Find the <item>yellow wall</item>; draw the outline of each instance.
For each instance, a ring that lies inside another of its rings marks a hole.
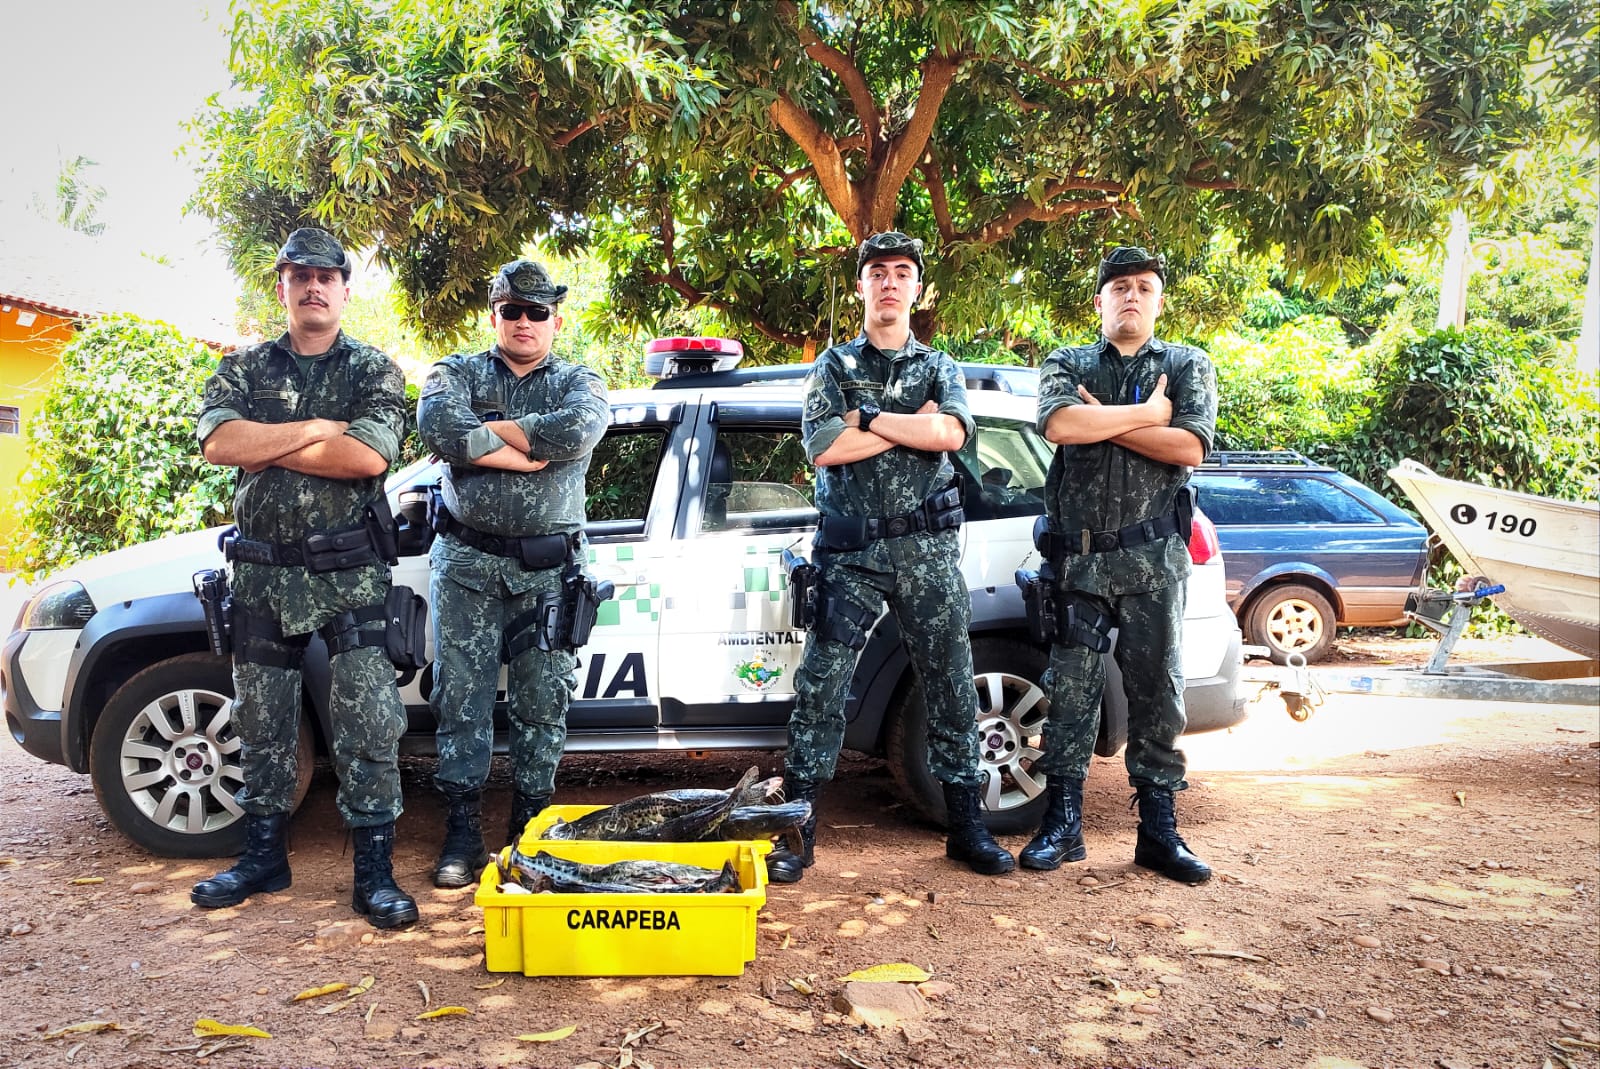
[[[0,301],[0,404],[21,408],[21,434],[0,434],[0,546],[8,545],[18,520],[19,480],[27,465],[26,434],[29,422],[53,379],[60,350],[73,338],[73,322],[20,302]]]

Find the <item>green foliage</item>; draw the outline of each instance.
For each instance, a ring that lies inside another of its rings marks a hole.
[[[1314,453],[1351,437],[1367,418],[1372,386],[1359,357],[1350,350],[1339,322],[1331,317],[1304,316],[1266,332],[1248,335],[1227,331],[1213,336],[1207,344],[1218,374],[1218,449],[1293,449]]]
[[[234,471],[207,464],[196,447],[194,418],[205,381],[215,369],[218,356],[201,343],[185,339],[172,326],[116,315],[92,323],[63,351],[54,383],[29,424],[28,445],[31,462],[21,481],[22,522],[9,564],[28,578],[87,557],[168,534],[190,531],[226,520]]]
[[[1472,322],[1463,330],[1451,328],[1429,334],[1400,349],[1376,368],[1372,416],[1358,432],[1324,452],[1350,474],[1375,487],[1391,489],[1385,471],[1405,456],[1425,464],[1445,477],[1491,484],[1539,495],[1591,501],[1600,489],[1600,422],[1593,378],[1578,377],[1557,351],[1541,346],[1539,337],[1510,331],[1485,322]]]
[[[1189,311],[1212,323],[1238,296],[1211,258],[1213,234],[1232,231],[1241,257],[1278,257],[1287,275],[1320,287],[1364,276],[1389,243],[1434,234],[1443,201],[1502,202],[1517,186],[1512,159],[1556,124],[1582,123],[1572,101],[1593,92],[1586,65],[1567,56],[1594,36],[1581,7],[1562,0],[1278,4],[1257,0],[1106,4],[1084,0],[782,0],[506,0],[490,5],[448,0],[247,0],[235,7],[233,71],[243,104],[215,104],[200,123],[201,208],[217,221],[240,273],[252,278],[293,226],[315,222],[356,246],[373,246],[398,279],[406,317],[428,336],[454,335],[479,307],[492,268],[535,239],[564,254],[590,248],[608,269],[606,308],[618,327],[653,333],[688,310],[762,343],[758,358],[828,336],[830,296],[853,293],[851,246],[872,231],[897,227],[931,240],[934,254],[916,330],[1014,347],[1017,308],[1071,330],[1086,315],[1093,264],[1107,245],[1130,240],[1162,248],[1197,285]]]

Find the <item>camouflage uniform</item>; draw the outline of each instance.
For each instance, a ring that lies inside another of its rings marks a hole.
[[[1119,629],[1115,653],[1128,700],[1129,730],[1125,759],[1131,783],[1177,790],[1184,788],[1185,759],[1174,743],[1185,727],[1181,649],[1186,579],[1191,572],[1186,530],[1141,545],[1064,557],[1058,589],[1091,595]],[[1108,341],[1058,349],[1047,358],[1041,376],[1037,424],[1042,434],[1052,414],[1066,406],[1084,403],[1076,391],[1081,383],[1103,404],[1122,405],[1146,400],[1164,372],[1174,407],[1170,425],[1192,432],[1209,452],[1214,438],[1217,398],[1214,368],[1205,352],[1153,338],[1129,358]],[[1082,530],[1109,531],[1171,514],[1190,477],[1188,468],[1155,461],[1109,440],[1091,444],[1058,446],[1047,479],[1047,512],[1051,528],[1072,543]],[[1104,681],[1102,655],[1082,645],[1052,645],[1049,672],[1051,709],[1037,770],[1051,778],[1085,779],[1097,732]]]
[[[875,617],[886,601],[898,621],[927,705],[929,767],[939,781],[973,788],[985,781],[977,769],[976,701],[969,636],[970,600],[960,568],[957,529],[880,538],[855,551],[829,551],[818,545],[813,558],[822,571],[823,599],[841,598]],[[869,401],[885,412],[914,413],[928,400],[961,422],[968,438],[975,432],[962,375],[948,355],[910,338],[899,352],[882,353],[862,336],[822,353],[809,377],[802,428],[807,455],[815,461],[844,431],[843,415]],[[795,682],[796,704],[790,720],[786,772],[799,784],[814,785],[832,780],[845,731],[845,698],[857,653],[819,628],[809,632]],[[955,472],[946,454],[896,447],[866,460],[817,468],[816,502],[824,517],[891,517],[917,510],[928,496],[950,484]]]
[[[585,479],[592,451],[607,427],[610,412],[602,379],[590,369],[550,355],[520,378],[506,366],[496,346],[483,353],[454,355],[434,365],[422,390],[418,410],[419,431],[428,446],[448,462],[442,486],[443,501],[454,519],[478,532],[507,538],[569,533],[580,538],[585,519]],[[445,532],[436,538],[431,553],[430,602],[436,624],[437,683],[430,700],[437,721],[438,759],[437,784],[443,790],[480,788],[488,776],[492,754],[494,704],[506,625],[535,606],[541,596],[560,592],[562,565],[527,570],[519,560],[480,550]],[[512,661],[509,668],[510,748],[516,791],[526,795],[550,795],[566,734],[566,711],[576,687],[576,658],[570,651],[527,648]],[[549,461],[539,472],[514,472],[479,466],[472,462],[507,445],[483,423],[495,419],[514,419],[531,442],[530,458]]]
[[[401,371],[382,351],[341,334],[329,352],[313,359],[294,355],[287,336],[229,353],[206,385],[196,434],[202,443],[223,423],[240,419],[263,423],[287,423],[319,418],[348,422],[347,433],[393,464],[404,430],[404,385]],[[332,658],[330,706],[333,756],[340,780],[338,807],[351,828],[391,824],[402,810],[396,750],[407,720],[395,686],[395,671],[381,647],[354,648]],[[234,661],[234,722],[242,743],[243,787],[236,798],[246,813],[262,816],[291,811],[296,780],[295,750],[300,720],[302,684],[299,670]],[[306,534],[361,526],[366,506],[383,493],[383,477],[340,480],[270,466],[258,472],[239,471],[233,513],[242,539],[297,545]],[[276,622],[286,636],[306,635],[329,623],[338,613],[381,606],[390,588],[390,569],[383,562],[315,574],[302,567],[235,562],[231,586],[235,603]]]

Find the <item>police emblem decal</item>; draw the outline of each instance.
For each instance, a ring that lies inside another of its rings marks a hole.
[[[784,674],[785,668],[770,649],[758,649],[750,659],[740,662],[735,669],[734,674],[744,688],[751,691],[762,692],[772,688]]]

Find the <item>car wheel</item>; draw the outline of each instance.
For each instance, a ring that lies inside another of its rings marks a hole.
[[[234,692],[229,660],[206,653],[177,656],[139,671],[112,695],[95,726],[90,748],[91,779],[100,804],[118,830],[152,854],[171,857],[214,857],[238,853],[244,845],[243,815],[233,796],[243,782],[239,759],[241,743],[231,724]],[[298,807],[309,787],[315,757],[311,727],[302,714],[297,753],[297,780],[294,803]]]
[[[1273,662],[1286,665],[1289,653],[1302,654],[1308,663],[1321,660],[1332,646],[1337,624],[1336,615],[1328,599],[1316,589],[1300,584],[1284,584],[1269,588],[1255,599],[1249,612],[1249,629],[1254,641],[1266,647]]]
[[[978,694],[979,767],[987,779],[981,788],[985,823],[994,834],[1015,834],[1036,829],[1046,800],[1044,778],[1033,773],[1032,765],[1041,754],[1042,734],[1048,710],[1048,693],[1040,683],[1048,661],[1045,653],[1025,643],[1003,638],[977,638],[972,643],[975,682]],[[942,786],[928,768],[926,709],[919,684],[912,683],[892,714],[886,746],[891,775],[918,814],[941,826],[947,821]]]

